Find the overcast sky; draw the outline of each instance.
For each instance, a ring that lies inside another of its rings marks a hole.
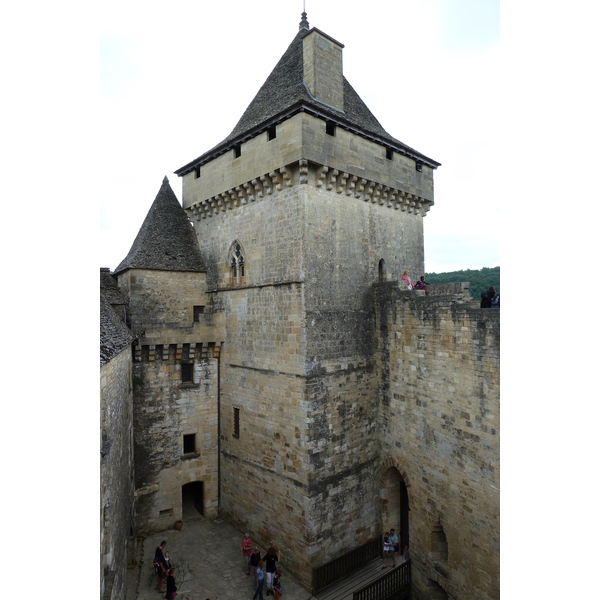
[[[181,202],[181,179],[172,172],[213,147],[229,134],[298,31],[303,5],[302,0],[223,0],[219,2],[175,0],[168,3],[108,2],[100,12],[101,50],[101,149],[99,266],[115,269],[127,254],[166,174]],[[351,0],[306,0],[307,21],[343,44],[344,74],[389,134],[442,164],[434,173],[435,204],[424,219],[426,272],[438,272],[500,265],[500,196],[491,168],[498,157],[497,146],[499,98],[499,0],[394,0],[372,0],[368,3]]]

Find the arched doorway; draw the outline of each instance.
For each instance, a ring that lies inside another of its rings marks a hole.
[[[382,531],[389,531],[390,528],[394,528],[399,541],[401,551],[407,543],[409,545],[409,504],[407,487],[402,476],[396,467],[391,466],[384,472],[382,486]]]
[[[199,481],[186,484],[182,486],[182,520],[191,519],[195,517],[203,516],[203,482],[197,482]]]

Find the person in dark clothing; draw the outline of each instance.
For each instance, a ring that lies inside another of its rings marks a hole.
[[[155,567],[156,573],[158,578],[157,589],[162,592],[165,580],[167,576],[167,566],[163,554],[163,550],[166,545],[166,541],[162,541],[160,545],[156,548],[154,560],[153,565]]]
[[[268,548],[267,552],[263,558],[263,560],[265,563],[266,583],[267,589],[266,595],[274,595],[273,584],[273,578],[276,571],[276,564],[280,558],[280,552],[275,550],[272,546]]]
[[[481,293],[481,308],[491,308],[492,304],[492,299],[496,294],[494,286],[490,286],[487,291]]]
[[[427,291],[425,286],[430,285],[429,283],[425,281],[424,276],[421,276],[419,280],[417,281],[415,285],[415,289],[419,290],[423,290],[427,295]]]
[[[175,569],[173,566],[168,572],[166,580],[166,597],[165,595],[166,600],[173,600],[176,596],[177,586],[176,588],[175,581],[174,576],[173,576]]]
[[[254,546],[254,550],[250,558],[250,566],[253,579],[253,587],[256,591],[256,579],[255,575],[256,573],[256,569],[261,558],[260,555],[260,551],[258,546]]]

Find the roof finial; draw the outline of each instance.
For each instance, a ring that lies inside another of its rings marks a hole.
[[[307,15],[305,11],[305,0],[303,0],[303,11],[301,17],[301,21],[299,25],[299,30],[305,29],[309,30],[310,29],[309,24],[307,20]]]

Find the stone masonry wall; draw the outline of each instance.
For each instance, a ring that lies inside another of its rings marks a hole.
[[[158,353],[151,362],[144,357],[134,367],[135,456],[136,466],[136,502],[139,530],[143,532],[158,531],[172,527],[175,521],[182,519],[182,485],[198,481],[203,482],[204,515],[208,517],[216,517],[218,504],[217,405],[218,398],[217,359],[212,356],[193,355],[189,360],[193,365],[193,383],[182,383],[181,360],[177,358],[176,349],[167,347],[164,353]],[[183,454],[183,435],[195,434],[195,453]]]
[[[498,310],[480,309],[475,302],[463,302],[464,295],[418,295],[389,284],[378,286],[378,326],[382,344],[377,363],[382,367],[381,423],[384,458],[399,466],[406,479],[410,505],[410,542],[413,565],[413,599],[427,598],[430,590],[439,584],[451,599],[488,600],[499,598],[499,434],[499,374],[499,346],[500,314]]]
[[[101,461],[100,466],[101,516],[100,514],[102,555],[101,562],[101,596],[115,599],[124,598],[126,589],[127,552],[128,542],[134,522],[133,449],[133,406],[131,380],[132,361],[130,348],[128,347],[100,368],[101,393]]]

